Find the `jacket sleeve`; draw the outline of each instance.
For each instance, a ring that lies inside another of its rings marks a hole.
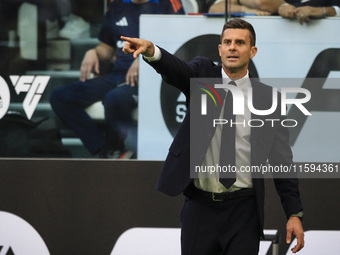
[[[284,173],[274,174],[274,181],[277,192],[279,194],[283,208],[288,219],[292,214],[295,214],[303,210],[300,195],[298,182],[297,175],[289,172],[289,178],[285,178]],[[289,129],[278,123],[275,128],[275,134],[270,152],[269,159],[269,163],[272,165],[285,165],[289,167],[293,162],[292,157],[293,159],[291,148],[289,144]],[[280,124],[285,118],[280,113]],[[279,101],[277,105],[282,105]]]
[[[161,51],[161,59],[158,61],[146,62],[154,68],[156,72],[160,74],[165,82],[177,88],[182,92],[188,97],[190,92],[190,78],[198,77],[200,72],[201,67],[202,57],[198,57],[194,58],[191,62],[187,62],[177,57],[163,49],[159,47]]]

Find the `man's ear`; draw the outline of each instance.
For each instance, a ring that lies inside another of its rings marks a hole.
[[[251,51],[250,57],[251,59],[256,55],[257,51],[257,47],[256,46],[252,46]]]

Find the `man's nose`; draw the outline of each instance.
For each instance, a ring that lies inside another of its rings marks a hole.
[[[236,46],[235,48],[236,45],[235,42],[231,42],[230,45],[229,50],[235,50]]]

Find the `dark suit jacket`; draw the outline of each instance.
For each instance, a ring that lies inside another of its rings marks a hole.
[[[190,175],[190,111],[188,111],[184,120],[175,137],[170,149],[156,187],[159,191],[172,196],[178,195],[186,189],[191,182]],[[181,90],[187,96],[187,104],[190,105],[190,78],[194,77],[215,78],[222,78],[221,73],[221,65],[217,66],[210,59],[202,57],[197,57],[189,63],[186,62],[161,49],[162,56],[160,60],[149,63],[162,77],[165,81]],[[272,127],[269,121],[262,128],[251,128],[251,165],[264,165],[268,160],[270,164],[280,163],[292,163],[292,153],[289,144],[289,130],[281,125],[276,125]],[[274,178],[275,185],[285,211],[287,218],[292,214],[302,211],[302,207],[298,187],[298,180],[295,178],[288,179]],[[253,103],[255,108],[265,110],[270,108],[272,104],[272,88],[262,83],[252,80],[253,96]],[[253,178],[253,184],[256,195],[257,207],[261,227],[263,227],[264,211],[264,182],[263,178]],[[202,150],[199,152],[203,158],[214,133],[213,129],[203,129],[202,134]],[[280,106],[276,111],[269,116],[256,116],[252,113],[252,119],[283,119],[280,113]]]

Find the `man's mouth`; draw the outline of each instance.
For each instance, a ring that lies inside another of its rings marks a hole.
[[[228,56],[227,59],[230,60],[236,60],[240,57],[236,56]]]

